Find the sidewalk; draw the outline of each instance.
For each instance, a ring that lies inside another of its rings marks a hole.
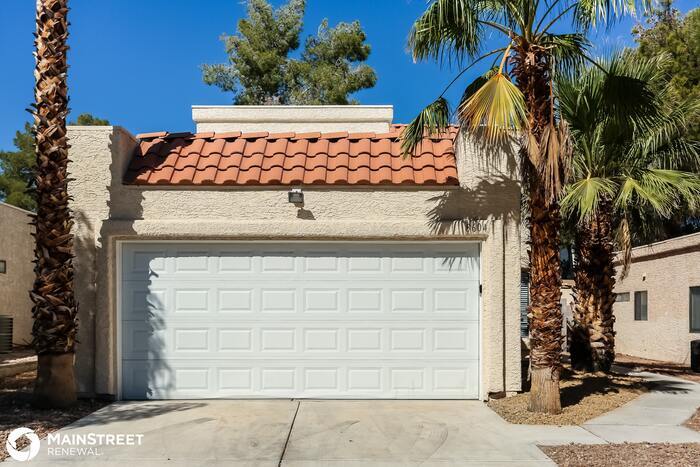
[[[583,428],[605,441],[612,443],[635,442],[666,442],[671,443],[700,442],[700,433],[681,425],[692,416],[700,405],[700,384],[669,376],[643,372],[630,372],[656,384],[655,387],[649,392],[621,407],[584,424]]]

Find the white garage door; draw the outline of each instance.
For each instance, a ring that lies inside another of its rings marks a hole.
[[[121,321],[122,397],[127,399],[269,397],[395,398],[478,398],[479,354],[479,245],[474,243],[266,243],[122,243]]]

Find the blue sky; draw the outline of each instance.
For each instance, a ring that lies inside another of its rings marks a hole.
[[[230,104],[231,96],[202,83],[199,65],[227,60],[218,37],[224,32],[234,33],[237,20],[245,13],[243,2],[235,0],[70,0],[71,11],[70,62],[69,79],[72,115],[88,112],[122,126],[134,133],[152,131],[191,131],[193,127],[190,108],[191,104]],[[425,8],[425,0],[354,0],[349,2],[332,0],[308,0],[303,36],[315,33],[320,21],[327,17],[333,26],[340,21],[360,20],[373,50],[368,63],[376,69],[378,80],[375,88],[358,93],[357,98],[364,104],[394,104],[396,122],[407,122],[425,105],[435,98],[457,71],[440,68],[431,63],[414,64],[405,47],[407,34],[412,23]],[[33,99],[33,60],[34,0],[2,0],[3,6],[0,22],[0,53],[3,65],[0,75],[0,149],[11,149],[14,134],[30,117],[26,110]],[[592,38],[599,51],[606,51],[632,44],[630,31],[636,20],[627,18],[606,31],[595,33]],[[463,86],[477,75],[480,69],[476,68],[464,76],[449,95],[455,100]],[[698,4],[696,0],[679,0],[675,6],[683,12]]]

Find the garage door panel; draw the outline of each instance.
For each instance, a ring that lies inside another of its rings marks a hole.
[[[160,280],[147,283],[135,281],[123,282],[124,316],[132,315],[142,316],[152,313],[186,314],[269,313],[323,314],[332,316],[319,316],[318,319],[343,319],[337,314],[348,313],[408,313],[453,314],[476,319],[478,315],[478,281],[464,281],[452,283],[424,280],[411,286],[406,281],[398,282],[360,280],[356,281],[344,280],[325,281],[306,278],[304,282],[282,281],[283,287],[278,281],[264,280],[259,281],[251,280],[224,281],[220,279],[196,283],[187,279],[179,280]]]
[[[169,367],[154,362],[128,362],[122,371],[125,383],[124,398],[159,399],[233,397],[260,398],[268,397],[369,398],[473,398],[477,397],[478,365],[477,360],[447,362],[433,365],[420,359],[410,363],[382,360],[377,360],[365,364],[339,365],[333,360],[314,361],[296,360],[281,364],[273,360],[239,363],[217,362],[205,366],[197,362],[187,361],[174,361]]]
[[[361,397],[469,398],[478,396],[479,311],[478,245],[465,243],[440,244],[422,243],[398,244],[303,244],[156,243],[152,244],[124,244],[122,258],[121,312],[123,395],[127,398],[232,397]]]
[[[167,278],[173,275],[193,280],[202,279],[202,273],[214,272],[239,276],[249,273],[267,272],[274,278],[278,274],[284,278],[301,273],[316,273],[322,275],[329,272],[336,272],[340,274],[351,274],[355,277],[364,275],[372,279],[379,275],[385,278],[388,272],[399,274],[394,281],[430,273],[438,274],[443,278],[455,275],[461,280],[478,280],[479,269],[478,246],[462,244],[463,248],[454,248],[423,251],[391,246],[392,258],[378,256],[384,249],[370,249],[352,244],[333,250],[325,250],[321,247],[303,246],[282,250],[268,249],[264,246],[256,248],[212,248],[202,249],[200,245],[181,244],[181,246],[169,247],[142,245],[124,253],[123,276],[124,280],[150,278]]]
[[[340,323],[332,327],[327,323],[310,324],[293,321],[261,324],[257,321],[242,321],[202,326],[201,320],[170,322],[167,327],[161,322],[124,321],[122,326],[123,340],[123,358],[135,359],[168,358],[190,358],[201,359],[203,352],[208,352],[206,358],[210,360],[237,358],[268,358],[272,355],[281,360],[293,358],[298,354],[312,359],[332,353],[337,360],[401,359],[418,355],[423,359],[441,360],[445,358],[465,358],[478,353],[478,327],[476,322],[454,321],[437,322],[426,325],[422,322],[373,321],[369,326],[366,321],[354,323]]]

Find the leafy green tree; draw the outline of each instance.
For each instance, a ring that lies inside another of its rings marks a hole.
[[[561,70],[582,65],[589,44],[585,32],[592,26],[634,9],[635,0],[554,0],[546,2],[535,0],[502,1],[484,0],[432,0],[421,17],[416,20],[408,39],[415,59],[429,59],[460,64],[471,59],[472,64],[461,70],[460,75],[476,63],[488,57],[501,56],[500,66],[468,86],[457,109],[457,115],[466,130],[491,142],[517,136],[521,147],[519,156],[529,214],[531,279],[530,284],[530,340],[531,384],[529,411],[555,413],[561,412],[559,388],[562,343],[561,282],[559,254],[560,211],[558,201],[564,185],[570,151],[567,127],[557,116],[552,91]],[[412,154],[426,133],[444,131],[450,122],[451,113],[447,100],[440,96],[421,112],[402,133],[404,153]],[[484,50],[493,37],[501,40],[500,46],[488,52]],[[571,33],[558,32],[573,23]]]
[[[33,169],[35,162],[35,142],[30,123],[25,123],[24,130],[16,132],[13,142],[17,151],[0,151],[0,199],[5,202],[24,209],[33,211],[37,206],[34,199],[28,188],[33,180]]]
[[[13,142],[17,151],[0,151],[0,200],[27,210],[35,210],[36,204],[32,190],[32,184],[34,176],[33,171],[35,164],[35,140],[30,123],[25,123],[24,130],[16,132]],[[72,125],[110,125],[109,121],[93,116],[87,112],[78,116],[75,122],[68,123]]]
[[[324,19],[318,31],[318,35],[307,39],[301,60],[292,60],[289,64],[289,103],[294,104],[335,104],[340,105],[358,103],[353,99],[348,100],[348,96],[359,90],[373,87],[377,81],[374,70],[366,64],[353,65],[354,63],[366,61],[370,53],[370,46],[365,43],[366,37],[359,22],[341,23],[334,28],[329,28],[328,21]]]
[[[649,58],[664,54],[671,56],[663,69],[670,77],[670,89],[668,93],[668,104],[672,106],[684,100],[700,100],[700,8],[693,9],[684,16],[676,9],[672,8],[672,0],[661,0],[658,7],[652,10],[647,16],[644,24],[636,26],[633,30],[638,46],[636,53],[640,56]],[[700,213],[694,211],[688,206],[667,219],[658,219],[653,212],[638,211],[630,213],[630,228],[633,245],[641,245],[700,231]],[[689,138],[700,141],[700,117],[696,116],[687,120]]]
[[[677,102],[690,99],[700,100],[700,8],[693,9],[683,17],[677,9],[672,8],[672,0],[661,0],[660,7],[654,9],[647,15],[645,24],[636,26],[632,31],[639,46],[637,52],[640,56],[650,58],[665,54],[670,56],[663,70],[671,76],[670,83],[669,102]],[[689,137],[696,140],[700,140],[700,117],[695,117],[688,122],[689,128]]]
[[[237,27],[238,33],[234,35],[222,35],[221,39],[224,43],[230,64],[206,64],[202,66],[204,83],[219,87],[222,91],[234,93],[234,103],[243,105],[262,104],[286,104],[286,69],[289,53],[299,47],[299,38],[305,6],[305,0],[293,0],[276,10],[265,0],[247,0],[247,18],[239,19]]]
[[[84,113],[79,115],[75,121],[69,122],[69,125],[88,126],[109,126],[110,124],[109,120],[103,119],[96,117],[88,113]]]
[[[345,104],[353,102],[348,96],[357,91],[374,86],[376,77],[372,68],[362,63],[369,57],[370,47],[364,43],[366,37],[358,22],[340,23],[334,28],[329,28],[327,19],[323,21],[316,36],[307,39],[300,59],[291,58],[290,54],[299,48],[306,0],[291,0],[276,10],[265,0],[247,0],[247,17],[238,21],[237,34],[222,36],[228,58],[228,64],[206,64],[202,66],[204,83],[218,87],[225,92],[234,92],[234,104],[249,105],[296,104]]]
[[[613,305],[615,300],[614,247],[616,243],[626,252],[625,270],[629,261],[631,244],[629,222],[630,213],[641,210],[650,212],[660,217],[667,217],[687,203],[696,203],[700,197],[700,178],[695,173],[680,171],[678,167],[697,170],[700,166],[698,144],[685,138],[688,119],[698,115],[700,101],[676,102],[672,109],[666,103],[673,90],[665,71],[669,58],[664,55],[648,58],[627,51],[583,72],[558,81],[557,92],[561,114],[569,124],[574,148],[571,179],[561,202],[563,214],[577,225],[575,240],[577,263],[575,267],[575,307],[568,335],[572,367],[589,371],[609,371],[615,358]]]

